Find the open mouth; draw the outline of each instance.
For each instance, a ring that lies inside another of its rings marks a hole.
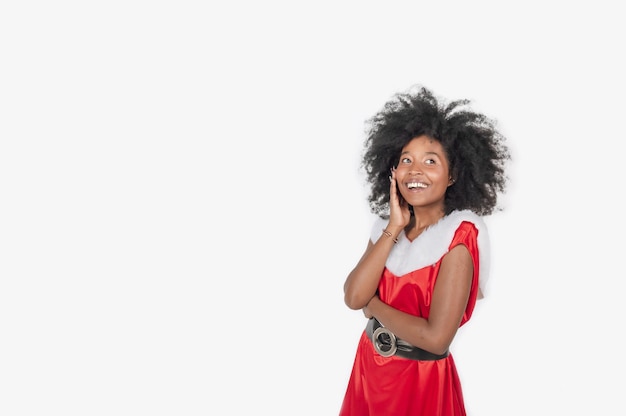
[[[410,182],[406,184],[406,185],[408,189],[414,189],[419,188],[423,189],[428,187],[428,185],[422,182]]]

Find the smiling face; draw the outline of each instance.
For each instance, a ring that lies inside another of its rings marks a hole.
[[[444,209],[444,198],[447,187],[453,183],[450,178],[448,161],[441,143],[424,135],[412,139],[402,150],[396,170],[396,178],[400,193],[407,202],[415,208],[424,207],[434,207]]]

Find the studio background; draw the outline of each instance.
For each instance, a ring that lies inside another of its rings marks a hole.
[[[373,217],[368,210],[364,177],[359,167],[366,121],[395,93],[420,83],[445,99],[471,99],[473,108],[497,120],[512,152],[508,191],[500,201],[504,210],[487,218],[492,248],[491,275],[486,298],[479,302],[471,321],[460,330],[452,347],[470,416],[584,414],[626,414],[620,381],[626,368],[623,356],[622,243],[623,122],[626,67],[622,56],[626,34],[616,2],[453,2],[281,2],[149,2],[132,0],[105,2],[4,2],[0,7],[0,383],[2,415],[335,415],[339,410],[365,317],[343,305],[342,284],[365,248]]]

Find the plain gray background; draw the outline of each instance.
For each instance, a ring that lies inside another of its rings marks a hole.
[[[341,284],[365,248],[372,219],[359,166],[364,124],[394,93],[420,83],[446,99],[469,98],[475,109],[497,119],[512,151],[509,191],[501,201],[504,211],[487,218],[492,244],[492,272],[487,295],[452,345],[470,415],[624,414],[623,377],[622,220],[625,65],[622,57],[625,28],[616,2],[527,1],[523,2],[320,1],[154,2],[132,0],[101,2],[4,2],[0,8],[0,386],[2,415],[334,415],[339,410],[364,318],[343,305]]]

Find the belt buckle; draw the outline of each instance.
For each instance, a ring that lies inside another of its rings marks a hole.
[[[384,327],[378,327],[373,333],[373,341],[374,347],[378,354],[384,357],[392,356],[397,352],[397,347],[396,336],[390,331]],[[380,338],[382,334],[384,338]]]

